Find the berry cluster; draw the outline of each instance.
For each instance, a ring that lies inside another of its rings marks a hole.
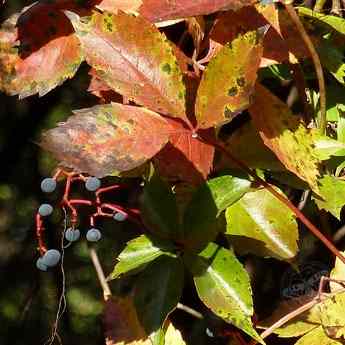
[[[125,221],[127,218],[141,225],[139,213],[138,209],[128,208],[116,203],[102,202],[102,194],[112,191],[127,188],[127,185],[121,184],[116,184],[104,187],[101,187],[101,181],[97,177],[87,176],[78,173],[66,171],[60,168],[53,177],[42,180],[41,185],[41,190],[46,193],[51,193],[55,191],[57,187],[57,183],[60,178],[65,181],[63,196],[59,206],[65,213],[70,215],[70,226],[65,232],[64,239],[70,243],[77,241],[81,235],[80,230],[76,228],[78,220],[78,206],[87,206],[91,207],[95,210],[89,217],[90,228],[86,234],[86,239],[90,242],[98,242],[102,237],[101,231],[95,227],[96,218],[111,218],[119,222]],[[54,209],[52,205],[45,203],[40,205],[36,214],[36,233],[38,241],[38,248],[40,255],[36,263],[38,269],[45,271],[50,267],[56,266],[60,260],[61,256],[60,252],[55,249],[48,250],[44,242],[43,235],[45,230],[44,225],[43,218],[50,216]],[[72,183],[77,182],[83,182],[87,191],[94,193],[93,199],[74,199],[70,197]]]

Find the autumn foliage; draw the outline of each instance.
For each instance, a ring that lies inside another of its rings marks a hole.
[[[182,336],[169,319],[180,302],[187,277],[193,278],[196,293],[208,310],[235,328],[219,335],[229,337],[231,344],[271,343],[258,333],[260,325],[271,326],[254,307],[250,276],[244,266],[249,255],[284,261],[297,266],[307,227],[338,257],[334,280],[345,280],[340,253],[300,211],[306,204],[313,209],[312,218],[320,211],[329,213],[333,224],[339,224],[345,199],[344,163],[345,149],[345,80],[344,47],[345,21],[342,17],[314,12],[309,8],[274,3],[243,0],[178,0],[174,1],[142,0],[125,1],[117,0],[41,0],[12,16],[2,24],[0,32],[0,89],[5,93],[23,98],[37,94],[43,96],[75,75],[82,64],[89,65],[89,85],[86,91],[94,96],[95,106],[73,111],[68,120],[43,133],[39,146],[51,153],[67,176],[113,177],[117,182],[141,186],[136,197],[140,210],[135,216],[138,236],[129,241],[121,253],[108,280],[117,280],[129,275],[135,275],[135,284],[128,296],[113,296],[107,303],[105,313],[105,337],[108,345],[127,343],[184,344]],[[345,321],[338,311],[345,302],[345,294],[338,291],[335,299],[322,302],[273,331],[283,337],[301,337],[296,344],[343,344]],[[325,114],[322,109],[322,81],[314,71],[314,56],[290,12],[296,11],[316,51],[324,70],[327,98],[340,93],[336,101],[327,101]],[[278,319],[289,312],[278,306]],[[319,125],[326,121],[326,131]]]

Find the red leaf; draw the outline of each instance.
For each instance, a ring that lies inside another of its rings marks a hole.
[[[203,63],[209,60],[228,42],[232,40],[239,34],[247,31],[254,30],[266,25],[271,26],[263,40],[263,56],[261,62],[261,66],[265,66],[276,63],[280,63],[286,61],[296,62],[292,56],[299,58],[309,56],[308,52],[295,26],[291,21],[288,15],[284,11],[277,9],[273,3],[272,5],[265,6],[245,7],[236,12],[230,11],[223,14],[218,18],[210,34],[210,51],[208,55],[208,60],[203,59]]]
[[[176,182],[182,181],[197,185],[203,182],[207,177],[211,170],[213,165],[214,147],[204,143],[197,138],[193,138],[191,130],[178,121],[167,119],[172,128],[172,132],[169,139],[169,143],[155,156],[155,163],[161,175],[167,178],[171,181]],[[213,134],[213,129],[210,130]]]
[[[91,80],[89,86],[87,90],[88,91],[95,96],[99,98],[100,98],[100,103],[104,104],[114,102],[118,103],[122,103],[123,99],[123,97],[117,93],[112,90],[104,81],[99,78],[95,70],[91,69],[89,72],[90,77],[91,75]]]
[[[137,12],[152,22],[156,22],[165,20],[209,14],[214,12],[228,10],[237,10],[244,6],[249,6],[257,1],[251,0],[177,0],[173,1],[169,0],[136,0],[132,1],[118,0],[104,0],[97,6],[102,9],[115,12],[119,9],[127,11]]]
[[[56,128],[48,131],[44,134],[41,146],[53,153],[56,158],[65,166],[81,172],[85,172],[98,177],[115,174],[133,169],[142,164],[156,154],[168,141],[170,130],[168,122],[158,114],[143,108],[112,103],[112,104],[96,106],[91,108],[74,111],[74,116],[70,117],[66,123],[62,123]]]
[[[12,95],[18,95],[23,98],[37,93],[42,96],[69,78],[73,77],[82,60],[81,50],[79,41],[73,33],[73,29],[68,19],[58,8],[62,4],[46,3],[37,2],[21,14],[16,14],[3,24],[0,34],[0,89]],[[76,9],[72,2],[69,6]]]
[[[70,17],[82,44],[86,60],[96,70],[98,75],[114,90],[134,101],[151,109],[168,115],[185,119],[185,87],[182,80],[182,74],[172,48],[163,34],[154,26],[141,17],[136,17],[122,13],[115,15],[108,13],[100,14],[95,12],[87,24],[77,16],[70,13]]]

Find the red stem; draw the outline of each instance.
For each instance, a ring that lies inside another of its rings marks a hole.
[[[44,243],[43,235],[44,229],[42,218],[37,212],[36,217],[36,234],[38,242],[39,250],[41,257],[47,250],[47,249]]]
[[[207,139],[200,136],[197,137],[204,142],[213,146],[217,149],[223,153],[239,167],[246,172],[251,176],[264,187],[273,195],[290,209],[296,216],[317,238],[321,240],[324,245],[336,256],[345,264],[345,258],[329,239],[328,240],[314,224],[295,206],[283,195],[276,191],[273,187],[260,177],[244,163],[239,159],[233,156],[223,145],[209,137]]]

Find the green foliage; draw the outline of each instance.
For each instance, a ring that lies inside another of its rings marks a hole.
[[[37,94],[41,97],[75,75],[83,60],[91,68],[87,100],[79,103],[84,106],[67,119],[64,112],[70,108],[58,105],[56,115],[57,127],[44,132],[40,143],[58,162],[67,180],[61,204],[73,226],[77,224],[79,205],[94,208],[89,219],[92,227],[99,217],[113,218],[116,213],[134,223],[125,239],[115,231],[107,251],[115,261],[108,279],[115,292],[104,308],[106,344],[185,344],[180,332],[169,322],[179,302],[191,298],[204,313],[234,326],[261,344],[265,344],[252,321],[255,309],[250,279],[260,295],[259,270],[253,262],[269,267],[268,257],[297,265],[307,254],[299,251],[298,241],[305,241],[304,233],[299,237],[297,218],[314,233],[318,232],[294,205],[305,208],[314,222],[319,222],[318,208],[329,212],[328,238],[342,220],[342,209],[345,203],[344,36],[345,21],[342,17],[318,13],[301,6],[297,10],[317,50],[326,74],[326,103],[327,130],[323,134],[314,126],[320,122],[320,92],[311,88],[319,82],[310,70],[310,55],[289,12],[273,3],[238,0],[234,1],[174,1],[139,0],[135,1],[45,1],[41,0],[6,20],[0,30],[0,90],[22,98]],[[275,331],[281,337],[301,337],[296,344],[341,344],[345,335],[344,294],[331,285],[332,298],[328,298]],[[119,183],[105,190],[113,192],[115,198],[127,198],[120,206],[101,200],[102,188],[95,191],[94,200],[68,198],[70,182],[84,181],[90,175]],[[92,311],[83,305],[83,292],[71,289],[66,295],[74,312],[79,304],[81,315],[99,313],[100,305],[95,303]],[[38,213],[36,220],[40,254],[44,256],[43,222]],[[4,183],[0,196],[6,202],[13,197],[12,187]],[[343,270],[338,261],[332,277],[343,280]],[[116,195],[121,184],[126,185],[128,196]],[[6,315],[16,315],[12,308],[4,307]],[[281,278],[279,271],[264,280]],[[308,195],[311,189],[312,198],[301,201],[301,195]],[[275,311],[285,311],[280,303]],[[196,290],[185,289],[194,283]],[[184,327],[183,333],[195,331]],[[123,285],[129,287],[125,297]],[[228,335],[226,328],[218,333]],[[238,342],[244,342],[239,332]],[[105,230],[101,237],[108,238]]]

